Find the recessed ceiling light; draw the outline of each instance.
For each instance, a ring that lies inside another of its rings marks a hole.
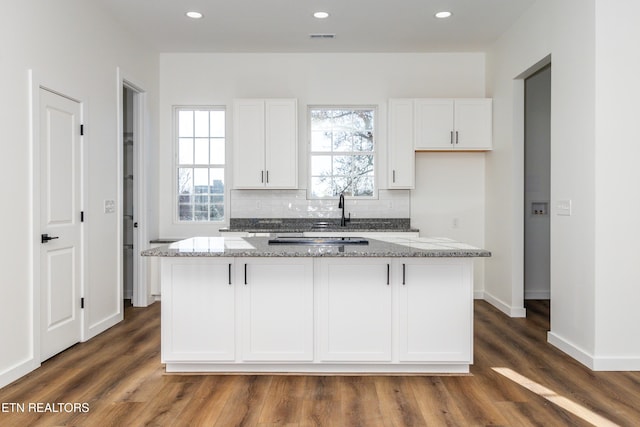
[[[450,11],[441,11],[434,14],[435,17],[441,19],[447,18],[453,15],[452,14]]]
[[[320,19],[324,19],[328,17],[329,15],[329,13],[320,11],[321,12],[316,12],[312,15],[316,18]]]
[[[203,16],[203,14],[199,12],[195,11],[187,11],[185,15],[190,18],[195,19],[201,19]]]

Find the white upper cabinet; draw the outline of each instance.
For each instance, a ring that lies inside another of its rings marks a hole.
[[[478,98],[468,99],[414,99],[415,106],[414,113],[415,150],[475,150],[480,151],[492,149],[492,99]]]
[[[297,99],[240,99],[234,101],[233,120],[234,127],[233,159],[233,187],[239,189],[260,189],[264,188],[297,189],[297,165]]]
[[[414,131],[413,127],[414,117],[414,103],[412,99],[389,99],[389,111],[388,164],[389,168],[388,175],[388,188],[393,189],[411,189],[415,188],[415,164],[414,141]]]

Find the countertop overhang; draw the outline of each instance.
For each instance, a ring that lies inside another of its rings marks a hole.
[[[474,247],[465,243],[457,242],[449,238],[433,237],[407,237],[369,238],[369,245],[288,245],[284,244],[272,245],[268,243],[269,237],[194,237],[143,251],[140,255],[155,257],[461,257],[490,257],[491,253],[487,250]]]

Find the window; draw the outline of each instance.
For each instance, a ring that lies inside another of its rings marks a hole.
[[[310,196],[314,198],[336,197],[342,193],[348,196],[359,197],[373,197],[375,189],[375,175],[374,108],[339,108],[311,107],[310,112],[311,143],[310,148]]]
[[[225,110],[218,108],[179,108],[175,109],[176,122],[177,150],[176,162],[177,198],[177,220],[182,222],[224,221],[225,138]]]

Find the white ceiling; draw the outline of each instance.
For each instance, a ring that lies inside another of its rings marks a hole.
[[[512,25],[517,18],[537,0],[94,0],[132,32],[160,52],[409,52],[482,51]],[[193,21],[184,15],[187,10],[197,10],[205,15],[203,19]],[[336,33],[335,39],[309,39],[310,33]],[[443,20],[434,19],[434,13],[445,9],[453,12],[453,17]],[[316,11],[330,12],[329,18],[320,21],[311,15]]]

